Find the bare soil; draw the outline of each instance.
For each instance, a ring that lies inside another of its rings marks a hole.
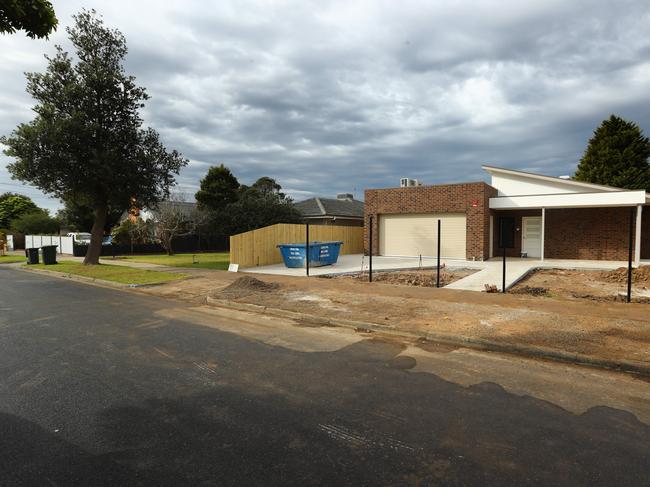
[[[271,292],[277,290],[280,286],[276,283],[262,281],[251,276],[244,276],[239,278],[224,288],[213,294],[225,299],[233,299],[248,296],[248,295],[260,292]]]
[[[647,304],[614,302],[611,298],[602,302],[574,298],[569,292],[593,295],[598,292],[609,295],[623,290],[624,285],[602,279],[593,281],[600,273],[596,271],[544,271],[531,276],[518,287],[545,288],[551,297],[541,297],[511,293],[493,294],[409,285],[396,285],[353,279],[330,279],[261,275],[250,276],[220,271],[203,271],[191,279],[138,290],[145,293],[203,304],[209,295],[236,302],[253,304],[325,317],[385,324],[398,329],[473,339],[482,339],[517,345],[531,345],[608,360],[623,360],[650,367],[650,312]],[[602,282],[611,287],[607,292],[598,289]]]
[[[598,301],[614,301],[623,300],[627,291],[627,268],[620,268],[612,271],[585,270],[570,270],[550,269],[538,270],[533,272],[513,287],[510,292],[516,294],[527,294],[527,295]],[[632,289],[632,297],[634,301],[642,303],[650,303],[650,266],[644,266],[633,270]]]
[[[373,272],[373,282],[385,283],[395,285],[431,287],[436,287],[437,277],[437,271],[434,269],[424,269],[420,270],[400,271],[379,271]],[[440,287],[445,286],[453,282],[468,276],[478,271],[477,269],[457,268],[446,268],[441,270],[440,275]],[[361,273],[332,276],[323,276],[335,279],[350,279],[364,281],[368,281],[368,273]]]

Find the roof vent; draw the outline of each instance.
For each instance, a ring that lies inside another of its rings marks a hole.
[[[345,200],[350,201],[354,199],[353,195],[349,193],[340,193],[336,195],[336,199],[339,200]]]
[[[571,176],[567,175],[562,175],[558,177],[560,178],[558,179],[570,180],[571,178]]]
[[[400,181],[400,187],[414,187],[421,186],[421,182],[419,180],[410,178],[401,178]]]

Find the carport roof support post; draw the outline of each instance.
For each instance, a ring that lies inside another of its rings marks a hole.
[[[643,205],[637,205],[636,212],[636,222],[635,245],[635,267],[638,267],[640,265],[641,255],[641,243],[642,221],[642,213]]]

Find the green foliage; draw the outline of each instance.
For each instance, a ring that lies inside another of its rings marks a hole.
[[[201,180],[201,190],[195,194],[200,209],[208,213],[205,223],[201,225],[215,235],[230,235],[278,223],[298,223],[302,221],[302,216],[294,207],[291,199],[281,192],[282,187],[275,179],[265,176],[261,177],[250,186],[240,185],[229,169],[223,165],[210,167],[206,177]]]
[[[91,232],[95,217],[93,208],[77,199],[68,199],[63,201],[64,207],[58,210],[57,217],[61,222],[62,227],[73,231],[82,232]],[[108,208],[107,212],[106,221],[104,227],[105,232],[109,232],[118,222],[124,210]]]
[[[573,177],[576,180],[628,189],[644,189],[650,192],[650,165],[648,161],[650,154],[650,141],[643,133],[637,124],[613,115],[608,119],[603,121],[595,131]]]
[[[284,197],[280,197],[276,194],[265,194],[254,188],[251,188],[242,195],[238,201],[228,206],[227,209],[228,234],[230,235],[247,231],[278,223],[298,223],[302,222],[302,216],[295,208],[289,198]]]
[[[119,245],[142,244],[150,243],[152,240],[153,230],[151,224],[139,218],[134,222],[127,218],[118,225],[114,227],[111,233],[114,243]]]
[[[27,91],[38,102],[34,108],[37,117],[29,123],[19,125],[10,136],[0,138],[0,142],[8,146],[6,154],[16,160],[7,166],[13,177],[29,183],[62,200],[79,200],[92,207],[95,215],[91,243],[84,263],[97,263],[108,208],[125,209],[133,204],[138,207],[151,207],[166,197],[175,181],[174,177],[187,162],[176,150],[168,152],[161,142],[158,133],[150,128],[143,128],[139,112],[148,98],[145,89],[135,84],[135,78],[125,73],[123,63],[127,50],[125,38],[120,32],[106,27],[94,11],[84,11],[74,16],[75,26],[66,29],[76,53],[76,62],[58,45],[55,56],[48,59],[46,73],[28,73]]]
[[[208,211],[219,211],[224,209],[227,205],[236,201],[238,197],[239,183],[237,179],[228,168],[222,164],[219,166],[214,166],[210,167],[207,174],[200,182],[200,189],[195,196],[200,209]]]
[[[0,4],[0,33],[13,33],[18,30],[22,30],[26,31],[27,36],[31,38],[47,38],[50,33],[55,30],[58,23],[53,7],[50,1],[46,0],[3,0]]]
[[[40,210],[36,205],[29,197],[14,193],[5,193],[0,196],[0,228],[8,227],[11,221],[23,214],[34,212]]]
[[[284,198],[284,194],[280,192],[281,186],[272,178],[265,176],[258,179],[251,187],[257,190],[264,195],[278,195],[280,198]]]
[[[11,221],[11,229],[15,232],[26,235],[47,235],[58,234],[60,230],[60,222],[55,218],[50,217],[46,211],[39,210],[34,212],[24,214]]]

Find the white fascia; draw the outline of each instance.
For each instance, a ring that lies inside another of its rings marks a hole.
[[[605,192],[538,195],[505,196],[490,198],[489,203],[489,207],[496,210],[517,209],[556,208],[623,207],[635,206],[646,203],[646,192],[642,190],[636,191],[617,191]]]

